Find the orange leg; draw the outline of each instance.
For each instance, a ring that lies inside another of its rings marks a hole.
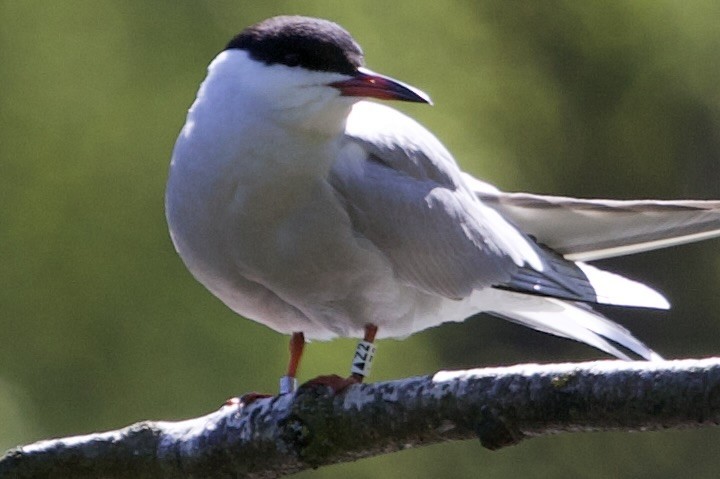
[[[303,332],[296,332],[292,334],[289,345],[290,357],[286,376],[282,377],[280,381],[280,394],[285,394],[294,392],[296,388],[296,380],[297,372],[304,348],[305,341]]]
[[[297,370],[303,353],[305,342],[303,332],[296,332],[292,334],[289,346],[290,354],[290,358],[287,375],[291,377],[296,377]]]
[[[307,382],[305,385],[321,385],[329,387],[336,393],[340,393],[350,385],[362,383],[365,377],[369,374],[375,351],[374,341],[378,330],[377,326],[369,324],[365,327],[364,339],[358,344],[351,368],[351,374],[347,379],[336,375],[320,376]],[[280,380],[280,395],[294,392],[296,388],[296,378],[305,343],[303,332],[294,332],[291,337],[289,345],[290,355],[287,372]],[[250,393],[241,397],[228,400],[226,404],[231,405],[240,404],[246,406],[258,399],[271,396],[266,394]]]
[[[343,378],[337,375],[320,376],[307,382],[304,386],[319,385],[325,386],[331,388],[335,393],[339,393],[351,385],[363,382],[364,377],[368,375],[375,351],[375,347],[373,343],[378,329],[376,325],[368,324],[365,328],[364,340],[359,342],[353,361],[351,369],[351,375],[347,378]]]
[[[296,388],[296,375],[302,355],[305,342],[303,332],[296,332],[292,334],[289,345],[290,357],[286,376],[283,376],[280,381],[280,395],[294,392]],[[263,393],[251,392],[240,397],[232,398],[226,401],[225,405],[239,405],[246,406],[259,399],[270,397],[273,395]]]

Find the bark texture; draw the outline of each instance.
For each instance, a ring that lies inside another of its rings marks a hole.
[[[324,388],[302,388],[295,394],[258,400],[247,407],[226,406],[209,415],[180,422],[143,422],[116,431],[43,441],[11,450],[0,460],[0,477],[7,479],[47,477],[97,478],[273,478],[310,468],[451,440],[478,438],[483,446],[494,449],[515,444],[526,438],[565,432],[598,431],[636,431],[713,426],[720,423],[720,357],[711,359],[650,362],[607,361],[571,364],[529,365],[450,372],[380,383],[353,386],[336,397]]]

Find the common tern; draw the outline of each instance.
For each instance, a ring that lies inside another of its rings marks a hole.
[[[281,381],[280,393],[292,392],[305,339],[361,338],[348,379],[324,380],[338,390],[368,375],[377,338],[401,338],[445,322],[459,322],[482,311],[551,334],[583,342],[619,358],[629,359],[631,353],[649,360],[661,358],[626,329],[592,309],[593,303],[664,309],[670,305],[661,294],[643,284],[591,266],[586,262],[720,236],[720,201],[594,200],[504,192],[461,171],[450,153],[433,134],[406,115],[366,98],[430,103],[429,96],[417,89],[365,68],[362,50],[346,30],[329,20],[281,15],[250,26],[232,39],[210,65],[173,151],[166,194],[167,218],[175,248],[194,277],[236,313],[291,336],[289,368]]]

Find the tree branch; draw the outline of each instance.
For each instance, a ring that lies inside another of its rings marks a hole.
[[[606,361],[572,364],[529,365],[451,372],[382,383],[353,386],[337,397],[322,388],[302,388],[296,394],[259,400],[245,408],[229,405],[207,416],[180,422],[142,422],[117,431],[44,441],[10,450],[0,461],[0,478],[11,479],[45,477],[102,478],[207,478],[278,477],[312,467],[347,461],[450,440],[479,438],[483,446],[495,449],[532,437],[563,432],[598,431],[641,431],[714,425],[720,422],[720,359],[649,362]]]

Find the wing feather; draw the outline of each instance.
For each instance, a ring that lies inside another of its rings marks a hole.
[[[449,153],[435,137],[414,121],[394,110],[374,103],[362,102],[355,105],[347,124],[344,151],[330,173],[329,181],[343,201],[357,234],[367,239],[389,259],[399,277],[425,291],[456,299],[467,297],[474,289],[491,286],[508,280],[513,270],[526,265],[542,270],[542,262],[534,244],[493,209],[482,204],[464,184],[460,170]]]
[[[618,200],[584,199],[523,193],[504,193],[465,174],[466,180],[482,202],[492,207],[511,220],[521,229],[566,258],[575,261],[590,261],[636,253],[703,240],[720,236],[720,201],[682,200],[671,201],[651,200]]]
[[[505,201],[509,196],[461,172],[451,156],[435,137],[414,121],[394,110],[377,104],[359,102],[348,119],[344,148],[329,177],[329,181],[343,202],[356,234],[371,242],[390,262],[399,278],[424,291],[455,299],[466,298],[473,290],[490,287],[578,301],[656,307],[668,307],[661,295],[630,280],[576,264],[553,251],[559,237],[548,248],[540,246],[522,230],[524,223],[506,220],[504,205],[518,203]],[[639,299],[623,291],[647,292]],[[543,225],[553,231],[555,225]],[[536,234],[537,229],[530,229],[529,234]],[[547,236],[538,236],[541,243]]]

